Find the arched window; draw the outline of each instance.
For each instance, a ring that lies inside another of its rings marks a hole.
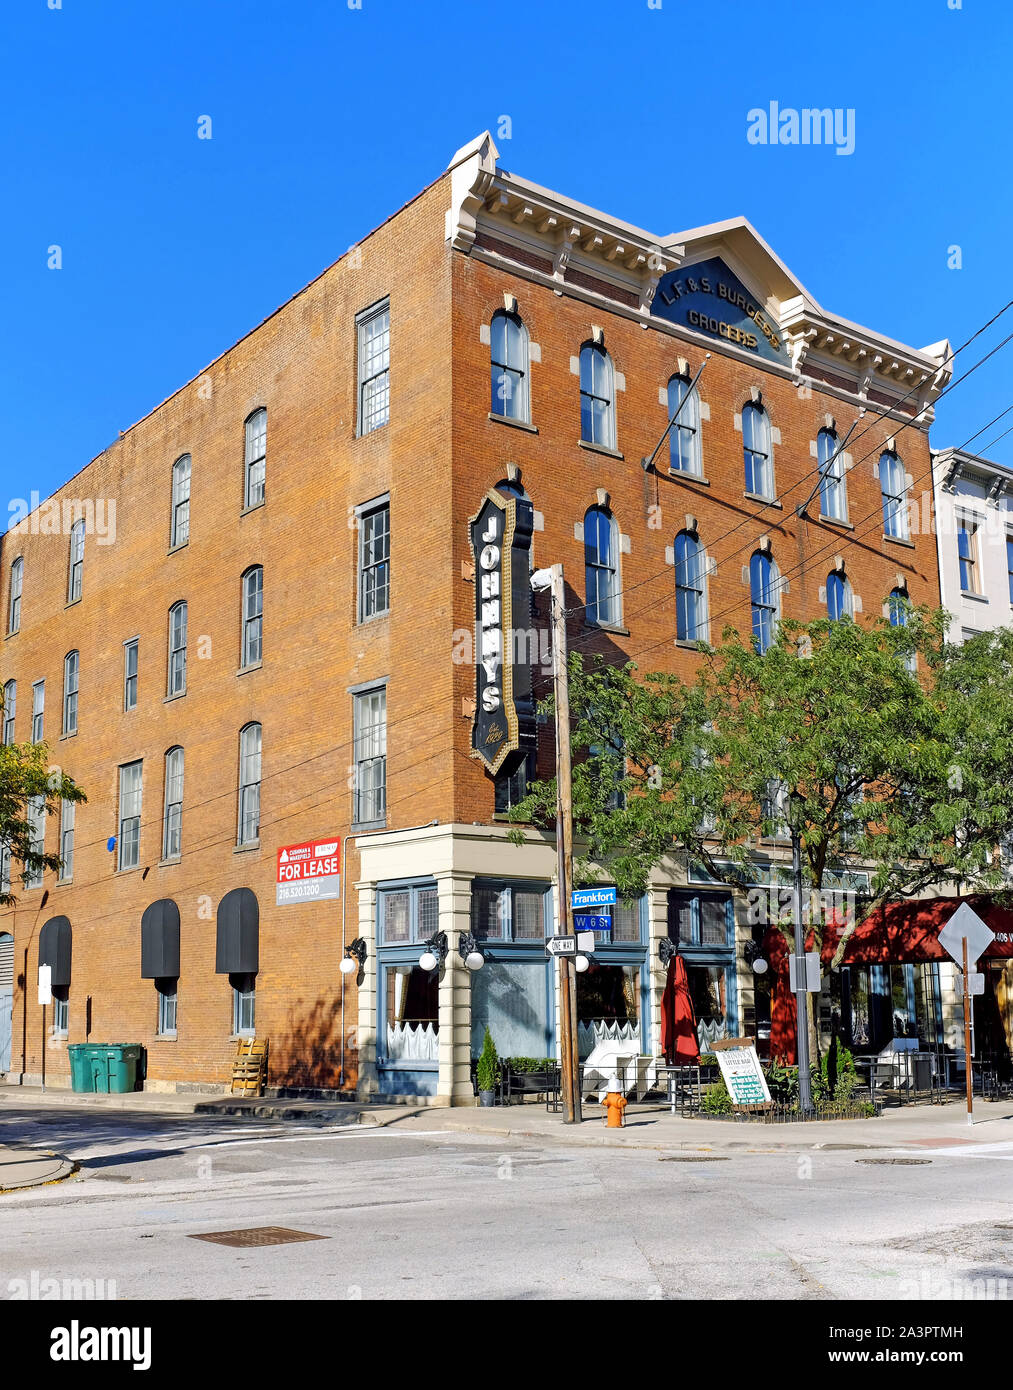
[[[84,518],[79,518],[72,526],[70,536],[69,570],[68,581],[68,602],[73,602],[81,598],[83,582],[83,567],[86,523]]]
[[[614,394],[614,374],[611,359],[603,346],[586,342],[581,349],[579,363],[580,377],[581,439],[610,449],[616,448]]]
[[[894,588],[889,595],[888,604],[888,613],[890,625],[897,628],[903,628],[908,626],[910,607],[909,596],[905,590],[900,588]],[[916,654],[913,649],[906,649],[903,645],[898,649],[907,670],[913,672],[916,668]]]
[[[888,538],[909,539],[909,524],[905,468],[898,456],[891,452],[883,452],[879,462],[879,470],[884,520],[884,533]]]
[[[829,519],[847,520],[846,486],[843,457],[839,450],[839,443],[836,433],[827,427],[819,431],[817,438],[817,450],[820,481],[820,503],[821,515]]]
[[[839,571],[835,571],[828,575],[826,589],[828,614],[831,620],[838,620],[845,617],[854,618],[854,604],[852,587],[846,575]]]
[[[585,515],[583,527],[585,558],[587,620],[592,623],[619,626],[621,621],[621,611],[619,573],[619,558],[620,539],[618,525],[613,515],[603,505],[589,508]]]
[[[259,837],[262,732],[260,723],[250,723],[241,730],[240,739],[239,799],[238,808],[238,841],[240,845],[256,842]]]
[[[771,432],[769,418],[763,407],[753,401],[744,406],[742,413],[742,426],[745,472],[745,491],[754,495],[765,498],[774,498],[774,488]]]
[[[267,412],[266,408],[260,408],[252,413],[245,422],[245,473],[244,504],[246,508],[258,505],[265,500]]]
[[[188,541],[189,533],[191,478],[191,459],[188,454],[182,456],[174,463],[172,471],[172,505],[170,547],[182,546]]]
[[[255,565],[245,572],[242,579],[242,637],[241,668],[246,668],[260,662],[262,658],[263,587],[263,568]]]
[[[181,853],[181,829],[184,775],[184,753],[182,748],[177,746],[168,750],[165,755],[163,831],[162,859],[166,860],[178,858]]]
[[[3,689],[2,732],[2,741],[5,746],[13,744],[15,740],[15,725],[17,686],[16,680],[12,679],[6,682]]]
[[[769,554],[759,551],[753,554],[750,563],[750,578],[752,617],[752,632],[755,645],[761,654],[773,644],[779,619],[779,601],[780,579],[776,564]]]
[[[19,630],[23,581],[23,557],[17,557],[11,564],[8,622],[8,634],[12,635]]]
[[[78,722],[79,653],[72,649],[64,658],[63,734],[72,734],[77,732]]]
[[[491,410],[493,414],[527,423],[530,419],[528,374],[529,368],[528,335],[526,327],[518,315],[500,309],[492,317],[490,333],[491,339]]]
[[[676,637],[678,641],[693,642],[704,640],[706,636],[706,604],[705,583],[706,561],[704,549],[698,537],[686,530],[676,535],[674,547],[675,584],[676,592]]]
[[[700,439],[700,416],[698,395],[687,376],[673,375],[668,384],[668,408],[670,421],[678,413],[678,418],[670,433],[670,469],[674,472],[684,472],[697,476],[702,474]]]
[[[186,688],[187,638],[187,605],[184,600],[174,605],[169,612],[168,678],[167,685],[167,694],[171,696],[184,693]]]

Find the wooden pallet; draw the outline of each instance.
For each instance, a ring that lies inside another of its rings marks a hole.
[[[231,1093],[243,1095],[261,1095],[267,1080],[268,1041],[264,1039],[241,1039],[238,1046],[232,1069]]]

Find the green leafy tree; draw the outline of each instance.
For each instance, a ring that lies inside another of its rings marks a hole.
[[[870,911],[889,898],[910,896],[947,881],[986,889],[1004,881],[994,848],[1013,828],[1013,791],[996,776],[999,762],[1013,750],[1013,722],[985,768],[975,760],[978,741],[993,734],[1001,688],[1010,691],[1013,642],[1002,648],[1009,666],[996,674],[993,649],[961,655],[945,645],[946,615],[903,606],[904,623],[817,620],[807,624],[785,622],[764,654],[729,629],[718,648],[705,647],[695,681],[664,673],[637,674],[636,668],[570,658],[574,826],[582,847],[575,872],[584,881],[613,880],[624,897],[642,893],[652,870],[664,857],[680,854],[704,866],[715,879],[745,887],[756,884],[755,855],[764,840],[797,844],[802,858],[805,913],[816,950],[822,947],[829,916],[819,908],[849,869],[863,869],[870,888],[843,928],[847,936]],[[555,782],[535,784],[512,818],[549,826],[555,818]],[[787,941],[792,939],[790,908],[774,916]],[[990,672],[994,683],[981,694],[983,670]]]
[[[61,861],[58,854],[38,853],[34,847],[34,829],[28,811],[33,800],[42,807],[47,815],[57,815],[63,800],[77,803],[86,801],[85,793],[73,780],[59,769],[50,767],[46,745],[29,743],[0,746],[0,843],[10,851],[11,860],[21,862],[21,882],[33,873],[59,869]],[[0,892],[0,906],[12,906],[18,901],[13,891]],[[11,886],[17,881],[12,873]]]

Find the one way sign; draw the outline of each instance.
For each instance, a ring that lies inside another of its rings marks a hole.
[[[577,941],[575,936],[569,935],[552,937],[546,941],[546,949],[552,956],[577,955]]]

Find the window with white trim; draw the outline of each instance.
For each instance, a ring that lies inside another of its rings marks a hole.
[[[191,481],[191,455],[185,454],[174,463],[172,471],[172,509],[170,539],[170,549],[180,546],[188,542],[189,534]]]
[[[674,544],[674,560],[676,603],[676,637],[677,641],[694,642],[706,639],[706,554],[698,536],[684,530],[676,536]]]
[[[81,599],[83,586],[83,567],[86,525],[85,519],[81,518],[73,523],[70,536],[68,586],[68,603]]]
[[[31,739],[32,743],[41,743],[44,737],[45,683],[44,679],[34,683],[32,689],[32,718]]]
[[[266,458],[267,412],[266,408],[259,408],[250,415],[245,424],[244,505],[245,509],[256,506],[265,501],[266,477]]]
[[[12,635],[19,631],[21,608],[24,564],[23,557],[18,557],[12,562],[10,574],[10,586],[8,620],[8,634]]]
[[[181,852],[181,833],[184,775],[184,750],[177,746],[167,751],[165,755],[162,859],[167,860],[179,858]]]
[[[262,729],[260,723],[249,723],[240,732],[240,761],[238,827],[238,845],[257,843],[259,839],[262,744]]]
[[[758,651],[762,654],[771,646],[774,640],[779,619],[780,578],[776,564],[769,554],[758,550],[750,559],[750,578],[753,639]]]
[[[42,856],[45,851],[44,841],[45,837],[46,805],[44,796],[34,796],[27,799],[26,806],[26,818],[30,826],[29,845],[31,853]],[[27,890],[41,887],[43,883],[44,868],[40,865],[32,869],[26,865],[24,869],[24,885]]]
[[[847,520],[846,482],[843,455],[840,450],[838,438],[833,430],[825,428],[819,431],[817,438],[817,449],[820,484],[820,508],[822,517],[835,520]]]
[[[376,505],[367,507],[358,512],[358,621],[362,622],[390,611],[390,501],[386,499]]]
[[[491,413],[505,418],[528,423],[530,419],[528,382],[529,361],[527,328],[517,314],[499,310],[492,317],[490,328],[491,354]]]
[[[826,589],[828,615],[832,621],[854,617],[854,598],[851,584],[846,575],[839,571],[834,571],[828,575]]]
[[[676,374],[668,382],[668,408],[670,421],[678,412],[678,417],[670,432],[670,470],[697,476],[702,475],[702,466],[700,440],[700,414],[698,393],[687,376]]]
[[[885,536],[897,539],[909,539],[909,522],[906,475],[904,467],[898,456],[891,452],[883,452],[879,462],[879,472],[882,496]]]
[[[66,735],[76,733],[78,728],[79,652],[74,649],[65,655],[64,668],[63,725],[62,732]]]
[[[772,453],[772,438],[769,417],[763,407],[754,402],[748,402],[743,408],[741,416],[745,471],[745,491],[754,495],[769,499],[775,498]]]
[[[12,745],[15,740],[15,732],[17,685],[16,680],[12,679],[4,683],[3,692],[2,731],[2,741],[4,746]]]
[[[58,873],[58,881],[63,882],[71,881],[73,875],[74,853],[74,838],[76,815],[76,805],[74,801],[64,799],[61,803],[60,844],[60,867]]]
[[[185,693],[186,687],[187,643],[187,603],[181,600],[169,610],[169,629],[167,694],[171,696]]]
[[[379,687],[354,694],[354,757],[353,822],[358,825],[383,823],[386,816],[386,737],[387,715],[386,686]]]
[[[615,386],[612,361],[604,347],[596,343],[585,343],[581,348],[579,360],[581,423],[581,440],[614,450],[616,445],[615,404],[614,398]]]
[[[963,592],[977,594],[981,592],[978,575],[979,562],[977,533],[979,524],[974,518],[960,514],[957,518],[957,541],[960,587]]]
[[[245,669],[262,661],[263,647],[263,567],[254,565],[244,573],[242,581],[242,637],[241,668]]]
[[[620,537],[618,524],[613,514],[604,506],[594,506],[585,513],[583,531],[585,556],[586,614],[588,622],[618,627],[622,622],[619,561]]]
[[[390,307],[388,299],[358,315],[356,322],[357,335],[358,391],[358,434],[362,436],[386,424],[389,418]]]
[[[142,759],[119,767],[119,832],[117,844],[118,854],[117,868],[121,870],[134,868],[139,865],[139,854],[142,800]]]
[[[138,679],[139,639],[135,638],[124,643],[124,685],[123,706],[125,712],[133,709],[137,706]]]

